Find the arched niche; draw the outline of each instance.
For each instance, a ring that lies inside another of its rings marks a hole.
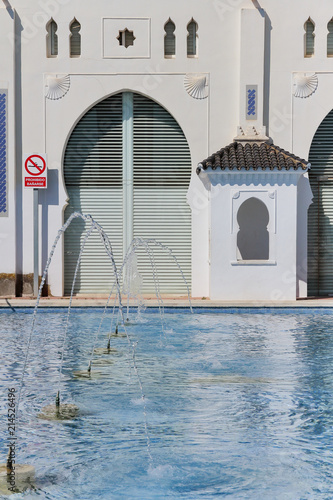
[[[237,235],[237,260],[269,260],[269,233],[267,229],[269,221],[269,212],[264,202],[255,197],[251,197],[242,203],[237,212],[237,220],[239,228]]]
[[[231,263],[235,265],[245,262],[258,260],[263,264],[271,264],[275,262],[276,258],[276,202],[277,194],[275,189],[240,189],[231,191],[232,210],[231,219],[231,240],[232,244]],[[254,241],[259,241],[261,249],[253,250]]]

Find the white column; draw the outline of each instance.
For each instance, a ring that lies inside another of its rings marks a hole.
[[[133,238],[133,94],[129,92],[124,92],[123,95],[123,253],[124,255]]]

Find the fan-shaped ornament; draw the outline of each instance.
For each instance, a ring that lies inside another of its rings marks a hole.
[[[196,99],[204,99],[208,97],[208,87],[207,76],[202,74],[186,74],[184,81],[184,85],[187,92],[190,96]]]
[[[50,75],[46,77],[45,94],[46,98],[53,100],[58,100],[62,98],[66,95],[70,88],[70,75]]]
[[[311,74],[301,73],[297,73],[294,77],[294,91],[293,93],[295,97],[305,98],[310,96],[314,93],[318,86],[318,77],[315,73]]]

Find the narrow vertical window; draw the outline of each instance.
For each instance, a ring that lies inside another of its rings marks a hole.
[[[327,26],[328,30],[327,41],[327,57],[333,57],[333,17],[328,24]]]
[[[187,56],[189,57],[193,57],[197,56],[197,50],[198,46],[197,39],[197,35],[198,25],[194,20],[192,17],[192,19],[187,26],[188,35],[187,36]]]
[[[164,54],[165,58],[174,58],[176,53],[176,38],[174,32],[176,28],[176,27],[172,20],[169,18],[168,22],[165,24],[164,28],[165,32],[164,41]]]
[[[48,22],[47,29],[47,34],[46,38],[47,46],[47,57],[57,57],[58,53],[58,37],[56,33],[58,28],[57,23],[52,19]]]
[[[70,57],[79,57],[81,54],[81,37],[80,33],[81,27],[80,23],[74,18],[74,19],[70,25]]]
[[[304,26],[305,32],[305,39],[304,37],[305,42],[304,57],[312,57],[314,54],[314,40],[315,36],[314,34],[315,26],[312,20],[309,18],[306,22]]]

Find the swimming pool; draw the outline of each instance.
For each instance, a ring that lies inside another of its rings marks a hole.
[[[36,417],[44,406],[53,402],[57,391],[60,359],[67,311],[39,311],[31,345],[20,406],[22,418],[18,432],[17,462],[35,465],[37,492],[26,492],[17,498],[74,499],[210,499],[218,497],[237,499],[325,499],[333,497],[333,315],[332,311],[281,311],[229,313],[218,311],[194,313],[176,310],[165,314],[165,330],[161,329],[160,317],[158,311],[148,311],[139,318],[131,315],[127,329],[135,349],[135,360],[145,396],[144,405],[137,377],[132,366],[133,354],[125,337],[111,337],[111,347],[117,350],[112,356],[97,356],[93,359],[107,357],[113,364],[93,367],[96,375],[90,379],[75,378],[72,371],[86,369],[102,310],[90,309],[71,312],[61,383],[62,401],[77,404],[80,409],[79,417],[66,421],[47,421]],[[7,454],[6,400],[8,387],[17,387],[22,373],[27,338],[32,318],[28,311],[2,310],[0,315],[2,419],[1,432],[3,462]],[[101,330],[98,346],[105,347],[107,340],[108,317]]]

